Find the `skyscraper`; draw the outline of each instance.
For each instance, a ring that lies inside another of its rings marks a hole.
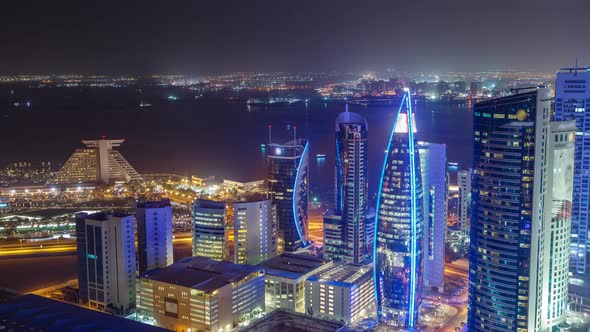
[[[588,68],[566,68],[557,73],[555,93],[555,111],[554,116],[555,120],[576,120],[576,129],[575,149],[572,212],[572,226],[570,268],[575,276],[583,276],[587,271],[587,266],[590,243],[588,224],[589,220],[590,182],[590,67]]]
[[[336,197],[334,215],[341,217],[339,221],[342,225],[334,225],[340,230],[334,239],[327,238],[324,242],[324,247],[326,258],[340,260],[346,263],[360,264],[367,259],[366,231],[365,222],[367,207],[367,193],[368,189],[367,170],[368,127],[367,122],[361,115],[349,112],[347,104],[347,111],[340,114],[336,120],[336,165],[335,169]],[[328,223],[334,217],[327,217]]]
[[[217,260],[223,260],[227,259],[229,255],[228,248],[228,236],[226,228],[226,202],[221,202],[202,199],[198,199],[194,202],[193,211],[193,244],[192,252],[193,256],[202,256]]]
[[[418,316],[422,293],[423,261],[423,208],[420,163],[417,142],[415,137],[416,129],[412,105],[411,95],[408,90],[403,97],[388,144],[378,193],[373,260],[375,269],[375,284],[378,309],[378,319],[388,324],[396,326],[413,327],[417,326]]]
[[[568,305],[568,295],[570,244],[572,210],[575,143],[576,120],[568,121],[551,121],[550,126],[551,132],[549,136],[548,157],[549,171],[553,173],[550,178],[551,190],[551,213],[550,228],[548,232],[548,237],[545,241],[549,244],[550,252],[547,256],[548,260],[548,269],[547,278],[548,286],[543,305],[547,306],[545,322],[544,326],[548,329],[556,328],[565,322]]]
[[[548,216],[551,210],[550,194],[547,183],[550,176],[547,156],[551,97],[549,88],[532,88],[513,95],[477,103],[474,107],[474,129],[471,227],[469,257],[469,299],[468,328],[469,332],[486,331],[513,331],[517,332],[540,331],[543,318],[543,292],[547,288],[546,271],[546,257],[549,253],[548,244],[545,240],[549,224]]]
[[[274,205],[270,199],[264,199],[245,202],[237,202],[233,204],[234,214],[234,262],[240,264],[249,264],[256,265],[277,255],[278,248],[277,239],[276,205]]]
[[[95,183],[109,184],[119,182],[139,181],[143,179],[137,172],[118,151],[112,148],[120,146],[125,141],[122,139],[112,140],[102,139],[100,140],[82,140],[87,148],[83,149],[77,149],[67,161],[66,161],[53,180],[56,184]]]
[[[147,271],[157,268],[163,268],[173,263],[172,222],[172,208],[169,200],[160,200],[162,201],[144,202],[138,203],[136,212],[137,222],[138,253],[139,273],[140,275]]]
[[[302,139],[295,139],[284,144],[269,143],[267,151],[268,169],[267,183],[269,195],[277,207],[279,251],[293,251],[308,245],[308,216],[309,194],[309,142]]]
[[[471,168],[467,170],[459,170],[458,175],[458,214],[457,216],[459,229],[462,234],[467,237],[469,236],[469,225],[471,206],[471,182],[472,170]]]
[[[106,214],[101,212],[85,216],[77,215],[77,226],[83,224],[85,229],[83,233],[84,239],[77,242],[77,246],[80,270],[79,281],[84,283],[80,285],[81,299],[87,299],[90,307],[100,310],[113,310],[119,313],[126,313],[135,308],[135,291],[136,269],[134,230],[134,218],[133,214],[119,213]],[[81,229],[77,228],[77,235],[82,235]]]
[[[419,142],[418,146],[420,158],[420,165],[423,194],[423,206],[424,210],[423,214],[424,226],[424,276],[423,280],[424,286],[430,289],[436,289],[441,293],[444,289],[445,237],[447,230],[447,206],[448,188],[446,168],[446,145],[426,142]]]

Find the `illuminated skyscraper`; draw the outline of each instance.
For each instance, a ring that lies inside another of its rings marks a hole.
[[[424,287],[442,292],[444,288],[445,239],[447,228],[447,206],[448,188],[446,168],[446,146],[443,144],[439,144],[424,142],[419,142],[418,146],[420,157],[420,166],[423,191],[423,204],[424,210],[423,214],[424,226]]]
[[[137,222],[138,253],[139,273],[140,275],[147,271],[157,268],[163,268],[173,263],[172,222],[172,208],[169,200],[161,200],[163,201],[143,202],[138,203],[136,212]]]
[[[469,225],[471,206],[471,182],[472,170],[471,168],[467,170],[459,170],[458,175],[458,193],[459,197],[458,206],[458,219],[459,229],[464,236],[469,237]]]
[[[533,88],[514,95],[477,103],[474,107],[474,149],[472,187],[472,202],[469,259],[469,299],[468,328],[469,332],[488,331],[513,331],[517,332],[540,331],[545,317],[543,301],[548,285],[547,274],[548,268],[549,244],[547,240],[550,230],[551,200],[548,143],[551,97],[549,88]]]
[[[65,163],[52,181],[57,184],[98,183],[108,184],[118,182],[140,181],[142,178],[120,153],[119,151],[113,150],[113,147],[118,147],[125,141],[122,139],[112,140],[103,139],[99,140],[85,140],[81,141],[88,147],[84,149],[77,149]]]
[[[421,303],[423,275],[423,203],[419,153],[415,136],[416,128],[410,91],[404,94],[388,144],[378,193],[374,247],[375,285],[379,320],[394,326],[413,327],[417,326],[419,309]]]
[[[76,215],[77,236],[84,236],[77,243],[79,264],[81,301],[88,302],[89,307],[101,310],[113,310],[119,313],[127,313],[135,308],[135,296],[136,264],[134,226],[134,215],[122,213],[105,214],[101,212],[89,215],[81,214]]]
[[[293,251],[308,245],[308,216],[309,194],[309,142],[301,139],[295,139],[284,144],[269,143],[267,151],[268,169],[268,177],[267,181],[269,195],[277,207],[279,251]]]
[[[271,258],[277,255],[277,234],[276,207],[269,198],[265,200],[257,200],[245,202],[237,202],[233,204],[234,214],[234,262],[240,264],[258,264]]]
[[[214,201],[202,199],[198,199],[194,202],[193,211],[193,244],[192,252],[193,256],[203,256],[220,261],[227,259],[229,255],[228,246],[228,236],[226,228],[227,223],[226,218],[226,203],[221,201]]]
[[[572,211],[572,226],[570,269],[574,276],[581,277],[587,272],[587,266],[590,243],[589,230],[588,226],[590,214],[590,107],[590,67],[586,68],[566,68],[557,73],[555,93],[555,120],[575,120],[577,129],[575,142],[576,146],[575,150]]]
[[[549,137],[548,157],[549,171],[553,173],[550,179],[551,187],[551,214],[550,229],[544,242],[549,243],[550,252],[545,256],[548,260],[547,286],[544,301],[546,317],[544,329],[552,331],[565,322],[568,305],[568,295],[570,244],[574,167],[576,121],[554,121],[550,122],[551,133]]]
[[[324,218],[332,227],[328,227],[328,237],[324,242],[325,258],[330,259],[341,260],[346,263],[361,264],[367,257],[366,232],[365,221],[367,209],[367,193],[368,189],[367,174],[367,159],[368,127],[366,119],[358,114],[350,112],[346,111],[340,114],[336,120],[336,166],[335,170],[336,178],[336,198],[334,215],[340,217],[337,225],[332,225],[328,222],[339,218],[328,216]],[[333,239],[329,238],[333,228],[339,230]]]

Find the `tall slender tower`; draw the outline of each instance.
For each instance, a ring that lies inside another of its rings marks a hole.
[[[330,215],[325,217],[325,221],[337,220],[338,225],[330,229],[337,229],[336,242],[332,239],[323,242],[326,258],[342,261],[348,263],[361,264],[367,257],[366,231],[365,222],[367,207],[367,193],[368,189],[367,174],[367,159],[368,127],[366,119],[357,113],[348,112],[348,104],[347,111],[340,114],[336,120],[336,165],[335,169],[336,197],[334,215],[341,218],[334,218]]]
[[[546,238],[549,231],[551,207],[549,183],[548,155],[549,115],[551,103],[550,89],[546,88],[521,89],[514,95],[477,103],[474,107],[474,129],[471,223],[470,227],[469,270],[469,297],[468,328],[469,332],[500,331],[541,331],[543,316],[543,298],[548,286],[546,271],[548,267],[549,244]]]
[[[469,235],[469,226],[471,203],[471,182],[472,170],[471,168],[467,170],[458,170],[458,181],[459,197],[457,219],[458,217],[459,230],[463,236],[468,237]]]
[[[555,93],[555,120],[576,120],[576,132],[573,189],[572,222],[571,229],[572,233],[571,242],[570,271],[581,280],[587,271],[588,254],[590,253],[590,240],[588,227],[590,212],[590,104],[590,67],[586,68],[566,68],[557,73]]]
[[[447,206],[448,188],[446,166],[446,145],[426,142],[419,142],[420,166],[423,191],[423,206],[424,210],[423,214],[424,226],[424,287],[431,289],[435,289],[441,293],[444,289],[444,267],[445,237],[447,230]]]
[[[267,182],[269,195],[276,205],[277,209],[279,252],[286,251],[291,252],[308,245],[308,216],[309,194],[309,142],[302,139],[295,139],[284,144],[270,143],[267,150],[268,170]]]
[[[390,325],[411,328],[417,326],[419,309],[421,303],[423,270],[423,208],[420,163],[417,142],[415,137],[416,129],[412,105],[411,95],[408,90],[403,97],[388,144],[378,193],[373,257],[375,269],[374,277],[379,320]]]

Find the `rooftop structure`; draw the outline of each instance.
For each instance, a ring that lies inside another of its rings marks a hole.
[[[286,253],[272,258],[258,265],[264,268],[267,274],[292,279],[298,279],[328,264],[332,264],[314,256],[308,255],[292,254]]]
[[[0,330],[13,331],[111,331],[131,331],[164,332],[164,329],[135,321],[59,301],[32,294],[28,294],[0,304]]]
[[[336,321],[319,319],[311,316],[282,309],[277,309],[272,312],[263,318],[240,330],[240,332],[273,332],[277,331],[286,332],[305,332],[309,331],[320,332],[332,332],[343,331],[344,323]]]

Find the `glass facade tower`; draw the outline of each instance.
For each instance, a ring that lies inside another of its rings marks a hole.
[[[193,244],[192,252],[193,256],[202,256],[221,261],[227,259],[229,255],[228,246],[228,236],[226,228],[226,203],[224,202],[201,199],[197,199],[194,204],[193,209]]]
[[[549,174],[547,158],[550,102],[550,90],[546,88],[533,88],[514,95],[477,103],[474,107],[474,130],[471,222],[470,226],[468,331],[473,332],[482,331],[508,331],[523,332],[541,330],[543,293],[547,286],[546,263],[548,252],[545,237],[548,233],[548,216],[551,210],[548,186]]]
[[[346,111],[339,115],[336,120],[336,146],[335,189],[336,197],[334,214],[342,218],[336,218],[329,216],[325,217],[325,221],[338,220],[339,225],[335,225],[327,230],[339,229],[336,240],[329,238],[324,241],[324,247],[326,258],[350,263],[359,264],[366,260],[368,249],[366,241],[367,237],[365,224],[367,208],[367,193],[368,189],[367,174],[367,160],[368,126],[366,120],[361,115]]]
[[[291,252],[308,245],[308,216],[309,194],[309,142],[301,139],[297,139],[283,144],[270,143],[267,150],[268,172],[267,184],[269,196],[277,206],[278,235],[279,252],[286,251]]]
[[[420,163],[417,142],[415,135],[416,129],[410,92],[406,92],[402,100],[388,144],[378,194],[375,231],[374,251],[373,255],[375,270],[374,280],[378,307],[378,319],[388,325],[411,328],[417,326],[419,309],[422,295],[423,261],[423,208]]]
[[[576,129],[573,189],[570,264],[570,271],[576,276],[580,277],[586,275],[590,241],[588,223],[589,219],[590,189],[590,68],[573,68],[563,69],[557,73],[555,96],[555,111],[554,116],[555,120],[576,120]]]

